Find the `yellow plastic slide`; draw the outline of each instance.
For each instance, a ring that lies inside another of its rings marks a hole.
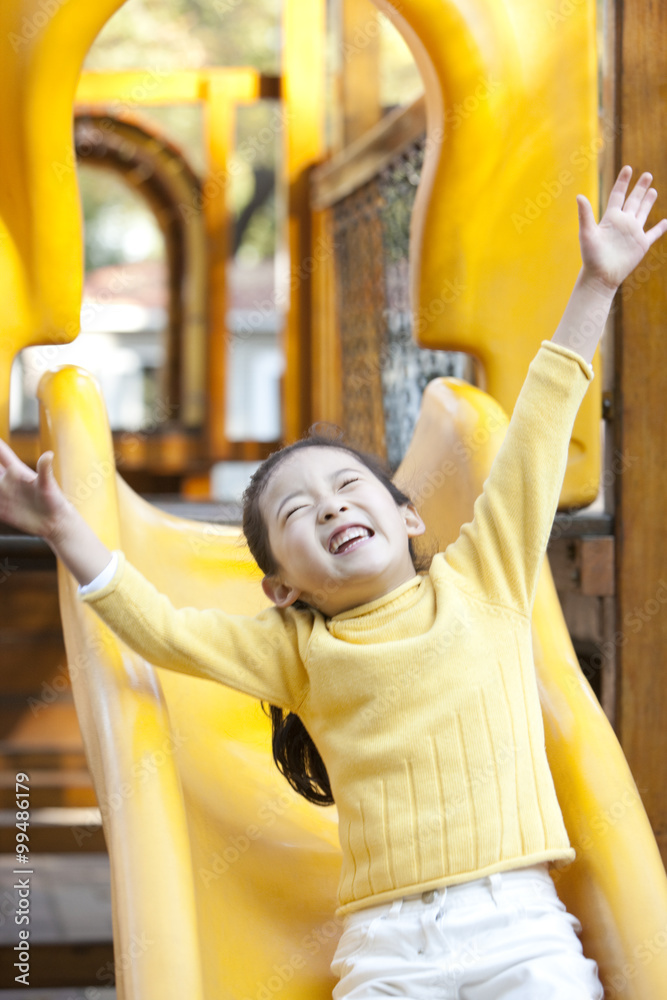
[[[59,569],[62,616],[76,706],[102,814],[111,861],[114,931],[119,1000],[266,1000],[276,996],[325,1000],[333,988],[328,966],[340,929],[334,915],[339,859],[334,808],[316,808],[293,794],[271,760],[269,722],[255,702],[214,683],[150,667],[113,638],[91,610],[77,601],[73,579]],[[667,978],[667,881],[647,817],[617,741],[577,665],[548,569],[544,566],[534,618],[536,650],[550,761],[577,861],[557,878],[559,892],[583,923],[585,950],[599,962],[609,998],[661,1000]],[[254,614],[264,603],[258,576],[236,530],[173,518],[144,503],[115,475],[111,438],[94,380],[80,369],[65,368],[42,379],[43,446],[55,448],[60,483],[108,545],[123,548],[130,560],[178,605],[219,606]],[[499,405],[481,391],[455,380],[438,380],[428,388],[414,439],[397,478],[414,495],[434,538],[446,546],[468,517],[507,424]]]

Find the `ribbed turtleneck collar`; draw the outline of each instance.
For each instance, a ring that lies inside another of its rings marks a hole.
[[[422,575],[416,575],[409,580],[378,598],[372,601],[340,613],[326,620],[327,628],[334,634],[345,629],[345,622],[349,628],[356,621],[364,619],[365,624],[372,625],[368,618],[375,617],[378,624],[389,616],[395,616],[415,605],[420,600],[426,577]]]

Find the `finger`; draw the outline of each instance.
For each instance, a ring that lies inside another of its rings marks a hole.
[[[643,228],[646,223],[649,214],[658,197],[657,189],[651,187],[646,193],[642,201],[636,214],[637,220],[639,221]]]
[[[658,239],[667,232],[667,219],[662,219],[662,220],[645,233],[649,246],[653,244]]]
[[[622,209],[624,204],[628,186],[632,175],[632,167],[626,165],[621,170],[612,188],[608,201],[607,208],[618,208]]]
[[[624,207],[625,212],[636,215],[650,187],[653,178],[650,173],[646,172],[641,175],[633,190],[626,200]]]
[[[54,455],[53,451],[46,451],[38,459],[36,467],[39,488],[43,490],[48,487],[53,479],[53,461]]]
[[[594,229],[596,225],[595,218],[592,207],[588,199],[583,195],[577,195],[577,202],[580,231],[583,233]]]

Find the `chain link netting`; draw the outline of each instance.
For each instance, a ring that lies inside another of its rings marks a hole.
[[[410,220],[423,163],[425,139],[419,139],[398,156],[375,177],[334,206],[333,212],[343,376],[343,424],[349,442],[383,457],[393,470],[398,466],[412,437],[423,391],[430,380],[444,375],[470,378],[471,364],[467,355],[419,348],[413,339],[409,292],[409,272],[408,261]]]

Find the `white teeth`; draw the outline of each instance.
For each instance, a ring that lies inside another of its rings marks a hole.
[[[371,532],[366,528],[359,526],[353,526],[341,532],[334,537],[330,545],[330,552],[335,555],[341,547],[347,542],[359,538],[370,537]]]

